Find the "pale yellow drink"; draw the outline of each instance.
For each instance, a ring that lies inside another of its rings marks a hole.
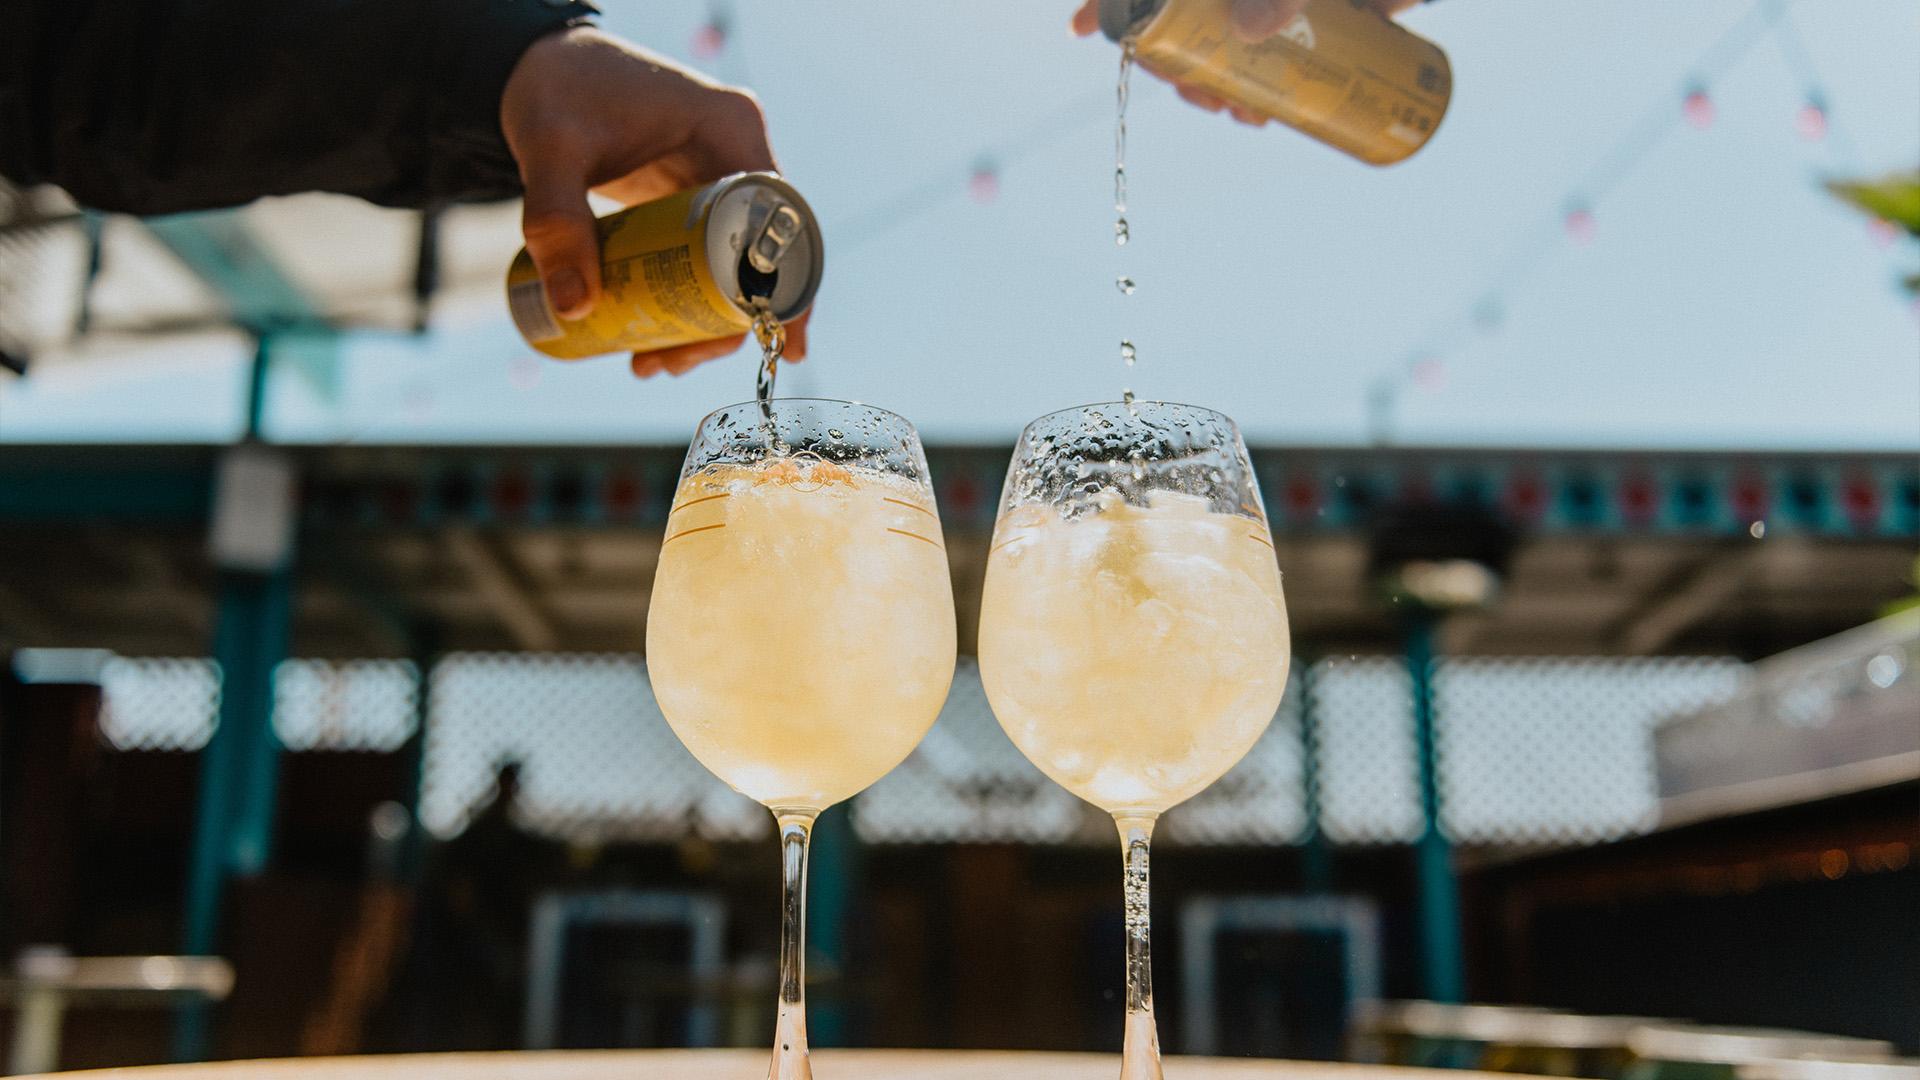
[[[989,558],[979,640],[980,670],[992,708],[1013,743],[1047,775],[1083,799],[1120,816],[1152,816],[1196,794],[1239,761],[1266,728],[1281,699],[1289,663],[1289,633],[1275,553],[1264,525],[1252,517],[1211,512],[1200,498],[1161,492],[1145,507],[1127,505],[1108,492],[1098,510],[1067,520],[1051,507],[1027,506],[1003,513]]]
[[[938,519],[923,487],[881,472],[808,460],[778,459],[767,466],[711,468],[682,482],[669,517],[651,600],[647,632],[648,671],[658,703],[679,738],[703,765],[737,790],[774,809],[820,809],[858,793],[903,760],[929,728],[944,701],[954,669],[955,627],[948,566]]]

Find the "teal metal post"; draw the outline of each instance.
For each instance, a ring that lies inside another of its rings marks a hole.
[[[1332,850],[1324,832],[1320,767],[1322,751],[1318,709],[1313,678],[1313,657],[1300,656],[1294,660],[1300,703],[1300,731],[1305,828],[1302,839],[1302,875],[1306,891],[1313,894],[1331,893],[1334,884]]]
[[[1423,828],[1415,847],[1426,998],[1440,1002],[1459,1002],[1465,999],[1458,889],[1449,842],[1442,829],[1435,732],[1435,712],[1433,687],[1434,639],[1438,615],[1427,610],[1409,615],[1404,625],[1404,652],[1411,683],[1420,800]]]
[[[848,970],[848,917],[858,876],[859,843],[851,822],[851,803],[842,803],[821,813],[812,834],[809,871],[808,921],[809,951],[823,962],[822,968],[835,972],[840,982],[834,993],[812,1007],[808,1022],[810,1043],[817,1048],[848,1045],[849,1007],[846,974]]]
[[[274,670],[288,652],[292,615],[292,574],[290,560],[265,573],[227,569],[219,572],[216,628],[212,652],[220,671],[221,694],[216,727],[202,755],[200,789],[189,864],[182,949],[187,956],[216,953],[227,885],[232,877],[259,874],[269,863],[273,838],[281,746],[272,726]],[[209,1051],[209,1006],[202,1000],[183,1005],[176,1016],[174,1055],[176,1061],[204,1061]],[[269,341],[261,339],[254,358],[248,397],[248,439],[258,437],[269,356]]]

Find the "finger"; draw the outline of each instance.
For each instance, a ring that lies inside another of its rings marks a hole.
[[[1306,7],[1307,0],[1233,0],[1231,8],[1231,22],[1237,35],[1246,41],[1260,41],[1277,33],[1297,18]]]
[[[1071,30],[1076,36],[1085,37],[1094,33],[1098,28],[1097,0],[1087,0],[1072,16],[1070,22]]]
[[[1225,100],[1209,92],[1185,85],[1178,85],[1175,90],[1181,98],[1194,105],[1209,112],[1219,112],[1228,105]]]
[[[600,293],[600,254],[593,216],[587,201],[585,179],[575,158],[562,152],[524,155],[531,165],[524,169],[526,193],[523,208],[523,230],[526,246],[544,284],[548,303],[562,318],[580,319],[590,312]]]
[[[1263,127],[1268,121],[1268,116],[1237,106],[1230,106],[1230,112],[1234,119],[1240,123],[1254,127]]]
[[[649,353],[637,353],[631,356],[630,365],[633,375],[643,379],[652,377],[662,370],[657,356]]]
[[[1423,2],[1423,0],[1376,0],[1376,6],[1383,14],[1393,15],[1411,8]]]
[[[777,171],[778,167],[769,142],[764,112],[754,95],[740,90],[722,89],[702,107],[693,137],[702,175],[694,178],[696,182],[705,182],[738,172],[757,171]]]

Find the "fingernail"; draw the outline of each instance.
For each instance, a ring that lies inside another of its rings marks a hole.
[[[566,268],[554,273],[547,282],[548,302],[562,318],[579,319],[588,313],[583,309],[586,301],[586,289],[583,277],[577,270]]]

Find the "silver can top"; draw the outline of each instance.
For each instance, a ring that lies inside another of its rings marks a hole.
[[[753,299],[764,299],[774,316],[785,323],[806,311],[818,289],[823,270],[824,243],[816,216],[792,185],[772,173],[746,173],[715,183],[706,230],[706,250],[714,280],[742,312],[750,312]]]

